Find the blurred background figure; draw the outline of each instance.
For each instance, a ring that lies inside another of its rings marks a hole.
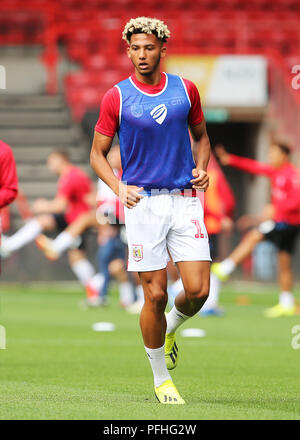
[[[134,283],[131,274],[127,272],[127,246],[126,235],[124,229],[124,209],[119,199],[111,189],[102,181],[98,178],[98,190],[97,199],[98,203],[97,218],[100,224],[98,235],[99,248],[97,253],[99,270],[104,274],[104,284],[101,293],[101,298],[105,304],[107,298],[110,280],[115,279],[118,283],[120,305],[124,308],[131,306],[136,300]],[[108,161],[113,170],[115,175],[121,179],[122,174],[120,152],[119,145],[114,145],[108,153]]]
[[[15,200],[18,194],[18,182],[16,166],[14,156],[12,151],[9,145],[0,140],[0,209],[5,208]]]
[[[83,213],[89,211],[90,207],[86,200],[92,189],[92,183],[90,179],[80,168],[76,167],[70,162],[68,154],[65,150],[55,150],[48,156],[47,165],[51,172],[59,177],[58,188],[55,198],[51,200],[43,199],[37,199],[32,206],[33,218],[28,220],[26,224],[10,237],[5,237],[2,243],[1,250],[1,257],[8,258],[13,251],[14,252],[33,241],[44,231],[51,231],[55,229],[63,230],[79,216]],[[79,243],[72,243],[73,249],[68,250],[69,263],[74,273],[78,279],[84,286],[88,286],[92,281],[95,275],[94,268],[87,259],[84,250],[84,237],[81,237]]]
[[[298,236],[300,232],[300,171],[290,162],[291,149],[288,145],[278,142],[273,142],[269,150],[269,165],[250,159],[228,154],[223,146],[216,146],[215,151],[222,165],[227,166],[232,166],[247,172],[267,176],[271,181],[271,203],[264,208],[262,215],[262,221],[258,226],[247,233],[241,242],[225,260],[212,266],[212,271],[221,281],[225,281],[238,265],[242,263],[251,253],[257,244],[263,240],[268,240],[274,243],[278,250],[278,276],[280,289],[279,304],[265,311],[266,317],[273,318],[283,316],[290,316],[296,313],[295,301],[292,292],[293,283],[292,260]]]
[[[219,255],[219,242],[221,231],[231,232],[233,228],[233,218],[235,203],[235,199],[232,191],[220,167],[212,153],[208,168],[208,173],[210,181],[209,187],[205,194],[204,203],[204,219],[207,231],[210,238],[210,249],[212,260],[217,262]],[[209,296],[201,310],[199,315],[206,316],[222,316],[223,312],[219,307],[219,302],[220,280],[213,274],[211,274],[210,285],[210,291]],[[172,306],[175,298],[183,289],[183,285],[177,274],[177,279],[173,269],[171,269],[174,283],[169,287],[169,301]],[[204,199],[202,193],[196,193],[200,199]]]

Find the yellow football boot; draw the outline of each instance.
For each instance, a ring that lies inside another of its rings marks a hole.
[[[264,312],[264,316],[268,318],[276,318],[284,316],[292,316],[296,314],[296,308],[295,306],[289,307],[285,307],[280,304],[278,304],[274,306],[265,310]]]
[[[163,384],[158,387],[154,387],[155,391],[155,395],[158,401],[163,404],[172,404],[170,405],[179,404],[185,404],[185,402],[181,397],[178,392],[173,382],[169,379],[170,380],[166,380]]]
[[[168,333],[170,334],[166,334],[165,341],[165,358],[167,369],[170,370],[174,369],[177,365],[178,359],[178,349],[175,338],[175,333]]]
[[[50,261],[54,261],[58,259],[59,258],[59,254],[53,249],[52,245],[53,241],[43,234],[41,234],[36,238],[35,242],[37,246],[40,250],[42,250],[45,255]]]

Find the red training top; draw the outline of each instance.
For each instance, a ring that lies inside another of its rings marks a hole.
[[[59,180],[58,185],[57,197],[64,197],[68,202],[68,206],[65,215],[65,219],[67,223],[71,223],[78,217],[85,212],[89,211],[90,207],[86,200],[87,196],[91,192],[92,188],[92,182],[90,178],[79,168],[75,166],[71,165],[68,169],[66,173],[61,176]]]
[[[226,178],[216,160],[213,154],[211,155],[207,170],[209,177],[209,186],[205,194],[205,203],[204,218],[206,227],[208,234],[217,234],[221,232],[222,228],[222,219],[225,217],[233,217],[235,205],[235,199],[231,188]]]
[[[272,203],[275,209],[275,222],[284,222],[293,225],[300,225],[300,174],[298,169],[291,163],[287,163],[280,168],[275,168],[269,165],[254,160],[233,155],[229,155],[229,165],[244,171],[257,175],[264,175],[269,177],[271,181],[271,191]]]
[[[113,138],[118,129],[119,125],[120,96],[117,87],[113,87],[106,92],[106,93],[103,97],[101,104],[99,119],[95,127],[95,130],[100,133]],[[202,111],[199,93],[194,83],[186,79],[183,79],[185,85],[191,102],[191,106],[189,114],[189,125],[193,126],[201,123],[203,119],[203,111]],[[134,73],[131,77],[132,81],[144,92],[151,94],[159,93],[164,88],[166,80],[166,76],[161,73],[161,79],[159,84],[155,85],[144,84],[137,80],[136,76]]]
[[[18,191],[18,181],[15,161],[12,150],[7,144],[0,140],[0,209],[8,205],[13,202],[17,195]]]
[[[18,210],[20,215],[23,220],[26,220],[32,217],[32,215],[27,199],[25,195],[21,189],[18,189],[18,194],[15,200]],[[10,206],[7,206],[2,209],[0,214],[2,226],[2,232],[4,233],[9,230],[10,226]]]

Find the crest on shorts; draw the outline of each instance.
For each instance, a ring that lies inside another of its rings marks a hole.
[[[137,262],[142,260],[143,258],[143,246],[141,245],[132,245],[132,249],[133,259]]]

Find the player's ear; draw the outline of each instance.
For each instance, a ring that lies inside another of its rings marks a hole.
[[[161,57],[164,58],[166,54],[166,49],[167,51],[166,46],[163,45],[160,52],[161,53]]]
[[[127,54],[128,58],[130,58],[131,60],[130,47],[129,45],[127,48]]]

